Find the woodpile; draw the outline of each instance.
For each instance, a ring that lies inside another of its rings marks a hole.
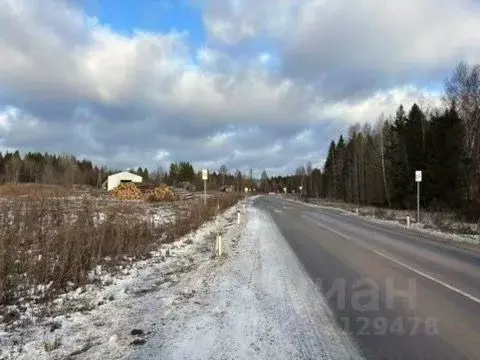
[[[133,183],[123,183],[113,190],[112,191],[112,196],[118,199],[123,200],[138,200],[142,199],[142,191]]]
[[[156,202],[169,202],[177,200],[177,197],[174,191],[168,186],[164,184],[162,184],[154,189],[152,193],[148,196],[148,200]]]
[[[180,199],[186,200],[191,199],[195,196],[195,194],[191,192],[181,188],[175,188],[174,190],[177,197]]]
[[[186,200],[195,197],[194,193],[188,191],[182,188],[173,188],[165,184],[162,184],[158,186],[151,184],[144,184],[124,183],[119,185],[116,189],[112,190],[111,196],[121,200],[138,200],[142,199],[153,202],[170,202],[178,200]]]

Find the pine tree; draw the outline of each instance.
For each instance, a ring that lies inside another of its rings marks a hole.
[[[390,126],[387,135],[386,159],[387,165],[388,182],[391,186],[390,195],[391,203],[395,206],[405,208],[409,208],[413,203],[414,186],[413,177],[414,175],[410,173],[410,168],[408,160],[405,137],[407,120],[403,106],[401,104],[397,111],[393,125]]]
[[[323,174],[324,172],[325,197],[330,198],[334,198],[336,194],[335,161],[335,154],[336,146],[334,141],[332,140],[329,148],[327,157],[324,165],[324,169]]]
[[[344,171],[346,152],[346,147],[343,135],[340,136],[335,149],[334,174],[335,184],[335,198],[345,201],[345,182]]]
[[[405,132],[404,132],[407,155],[411,173],[416,170],[422,170],[425,166],[425,137],[426,117],[417,104],[414,104],[411,109],[405,123]]]
[[[428,141],[427,148],[427,161],[428,165],[425,169],[425,192],[426,201],[431,203],[431,207],[445,209],[460,208],[462,201],[462,190],[466,179],[462,178],[463,172],[462,166],[463,156],[464,133],[462,123],[455,108],[453,107],[446,110],[443,114],[432,117],[427,137]]]

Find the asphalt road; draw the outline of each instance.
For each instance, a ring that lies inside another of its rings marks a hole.
[[[380,224],[358,216],[333,209],[319,208],[293,202],[271,195],[257,199],[256,206],[268,212],[295,253],[316,286],[323,292],[338,323],[344,330],[350,333],[367,359],[480,359],[480,257],[473,253],[437,241],[431,236],[401,227]]]

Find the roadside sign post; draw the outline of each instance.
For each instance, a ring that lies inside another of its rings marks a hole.
[[[417,223],[420,223],[420,184],[422,181],[422,171],[415,171],[415,180],[417,184]]]
[[[206,191],[207,187],[208,174],[208,170],[207,169],[203,169],[202,172],[202,179],[204,183],[204,205],[206,205],[207,199]]]

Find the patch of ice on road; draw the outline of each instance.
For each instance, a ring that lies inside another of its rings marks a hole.
[[[267,213],[249,207],[247,214],[249,225],[241,230],[236,248],[230,235],[226,237],[226,243],[230,250],[230,255],[225,265],[215,270],[198,290],[194,300],[170,315],[148,344],[129,356],[128,360],[141,359],[311,359],[357,359],[362,358],[353,342],[337,325],[322,295],[318,292],[301,265]]]

